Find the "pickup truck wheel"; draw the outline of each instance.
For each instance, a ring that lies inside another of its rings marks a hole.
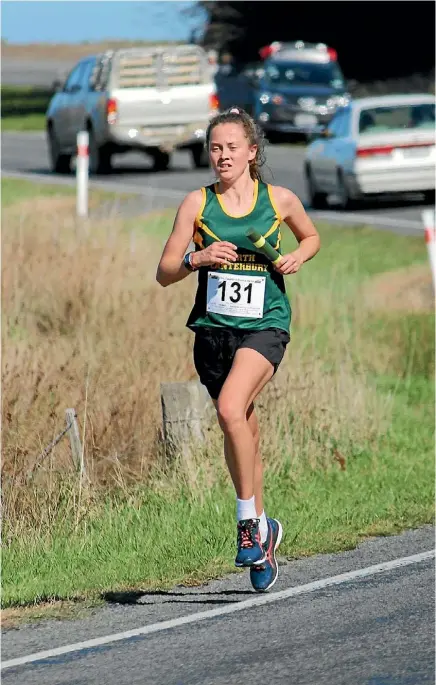
[[[205,168],[209,167],[209,157],[206,149],[203,144],[202,144],[192,146],[191,151],[193,164],[195,168]]]
[[[153,160],[153,171],[165,171],[168,169],[171,159],[170,154],[161,150],[155,150],[151,153]]]
[[[308,198],[310,205],[313,209],[323,209],[327,207],[327,194],[325,193],[319,192],[314,179],[313,174],[310,167],[306,167],[305,174],[306,182]]]
[[[90,174],[103,174],[108,173],[112,170],[111,159],[111,154],[106,146],[98,146],[92,128],[89,131],[89,170]]]
[[[52,127],[47,130],[47,138],[50,162],[51,171],[55,173],[59,173],[66,174],[71,172],[71,155],[61,153],[59,142]]]

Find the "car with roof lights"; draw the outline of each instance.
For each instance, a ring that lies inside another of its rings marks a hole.
[[[258,78],[256,91],[255,117],[270,139],[283,137],[284,135],[298,133],[307,135],[320,130],[327,124],[338,109],[348,105],[351,100],[346,81],[338,62],[337,51],[323,43],[309,43],[302,41],[286,42],[275,42],[259,51],[263,64],[257,71]]]

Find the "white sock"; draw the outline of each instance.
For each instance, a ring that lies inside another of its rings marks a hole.
[[[254,494],[250,499],[244,500],[237,498],[237,520],[240,521],[240,520],[258,518],[256,512]]]
[[[260,517],[260,522],[259,527],[261,538],[261,542],[263,543],[266,541],[267,537],[268,529],[267,518],[265,512],[266,511],[263,511]]]

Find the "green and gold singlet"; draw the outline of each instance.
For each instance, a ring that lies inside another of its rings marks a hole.
[[[217,184],[202,188],[203,202],[195,222],[194,242],[196,251],[206,248],[216,241],[228,241],[237,246],[238,260],[233,264],[201,267],[198,274],[198,286],[194,305],[186,325],[193,330],[200,327],[225,327],[243,330],[263,330],[269,328],[277,328],[289,331],[291,316],[291,309],[286,293],[284,279],[273,267],[266,257],[256,250],[246,235],[247,228],[256,228],[280,254],[281,235],[280,230],[282,219],[275,206],[270,185],[255,180],[253,204],[247,215],[236,217],[228,213],[218,190]]]

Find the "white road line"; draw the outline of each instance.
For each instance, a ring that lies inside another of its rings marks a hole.
[[[181,202],[189,191],[161,188],[146,185],[142,186],[111,182],[97,181],[90,179],[89,183],[90,187],[103,190],[109,193],[122,193],[133,194],[148,197],[155,195],[163,196]],[[7,170],[2,170],[2,178],[14,178],[44,183],[50,185],[62,185],[74,187],[76,183],[75,175],[66,178],[28,172],[19,172]]]
[[[5,661],[0,665],[3,670],[60,656],[74,652],[86,650],[143,635],[151,634],[216,617],[271,603],[309,593],[332,586],[367,577],[425,561],[435,557],[435,549],[401,558],[323,579],[277,592],[253,597],[253,598],[214,609],[149,625],[135,629],[84,641],[52,649]]]
[[[382,214],[378,215],[374,215],[363,213],[350,213],[330,211],[309,211],[313,218],[338,221],[346,223],[377,225],[389,227],[406,228],[424,231],[422,223],[416,220],[398,219],[394,217],[389,217]]]

